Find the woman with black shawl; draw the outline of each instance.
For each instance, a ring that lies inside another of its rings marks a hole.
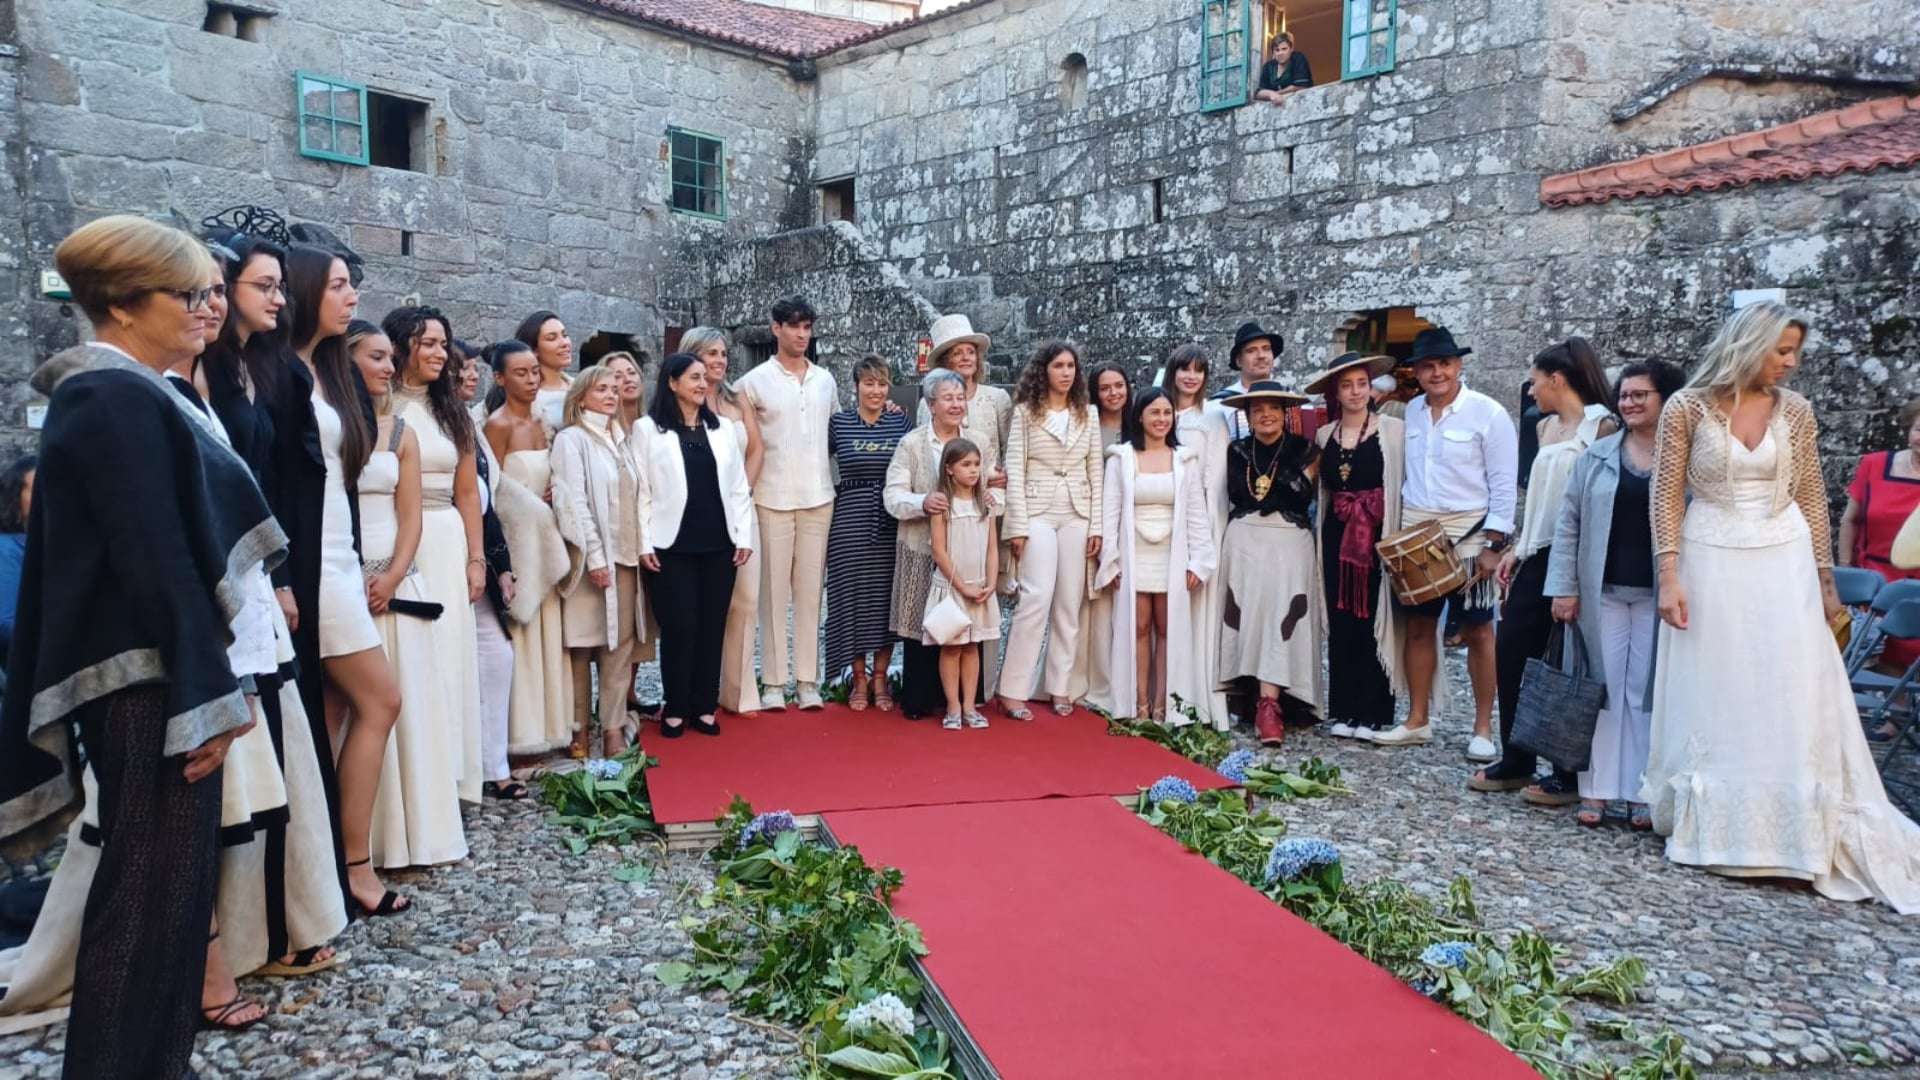
[[[251,724],[253,713],[226,654],[244,576],[281,561],[287,544],[245,464],[183,410],[193,408],[160,377],[168,367],[199,352],[212,265],[203,245],[184,232],[131,216],[110,216],[78,229],[56,250],[56,265],[94,327],[96,342],[60,353],[33,374],[32,386],[52,398],[42,436],[36,510],[30,522],[7,699],[0,715],[0,835],[10,835],[75,802],[81,788],[74,732],[96,783],[101,856],[84,908],[64,1074],[78,1077],[180,1076],[187,1071],[200,1010],[207,928],[212,920],[221,810],[220,771],[228,745]]]

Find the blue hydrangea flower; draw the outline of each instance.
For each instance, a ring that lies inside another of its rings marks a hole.
[[[1420,961],[1427,966],[1457,969],[1464,969],[1466,965],[1467,953],[1471,947],[1470,943],[1462,941],[1446,941],[1429,945],[1421,954]]]
[[[1235,749],[1219,763],[1216,771],[1225,778],[1237,784],[1245,784],[1247,777],[1247,770],[1258,762],[1255,755],[1250,749]]]
[[[797,826],[794,816],[790,811],[781,810],[757,814],[742,831],[738,843],[743,848],[757,842],[768,842],[781,833],[795,830]]]
[[[1190,804],[1197,800],[1198,794],[1193,785],[1185,779],[1177,776],[1167,775],[1154,782],[1147,792],[1150,802],[1157,803],[1168,800]]]
[[[586,761],[584,766],[587,772],[596,779],[614,779],[619,777],[623,768],[621,763],[612,759],[600,758],[594,758]]]
[[[1341,862],[1337,846],[1323,839],[1299,837],[1284,837],[1276,842],[1270,853],[1264,873],[1264,880],[1267,885],[1296,879],[1312,868]]]

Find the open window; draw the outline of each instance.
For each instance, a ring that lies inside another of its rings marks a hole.
[[[857,222],[855,195],[855,178],[850,175],[821,182],[817,185],[820,201],[820,219],[822,223],[837,221]]]
[[[423,101],[371,90],[366,90],[366,109],[368,118],[367,145],[370,165],[426,173],[431,137],[428,122],[428,104]]]
[[[1354,351],[1369,355],[1388,355],[1403,361],[1411,356],[1414,338],[1422,330],[1431,328],[1432,324],[1418,313],[1413,306],[1376,309],[1360,312],[1349,318],[1334,344],[1339,351]]]
[[[1334,82],[1343,72],[1342,63],[1341,33],[1345,5],[1342,0],[1263,0],[1262,32],[1259,36],[1261,66],[1270,58],[1273,41],[1282,33],[1290,34],[1294,42],[1295,51],[1305,57],[1316,85]],[[1256,66],[1255,77],[1257,82],[1260,69]]]
[[[667,137],[670,162],[670,206],[676,212],[718,219],[727,217],[727,193],[724,142],[716,137],[687,129],[669,128]]]

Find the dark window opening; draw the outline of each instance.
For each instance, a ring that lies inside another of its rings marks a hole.
[[[238,4],[222,3],[217,1],[208,3],[203,22],[203,31],[253,42],[261,41],[271,12]]]
[[[583,343],[579,350],[580,362],[583,369],[598,364],[606,355],[617,352],[625,352],[632,356],[644,373],[647,355],[639,346],[636,336],[623,332],[602,330],[596,332]]]
[[[821,182],[818,186],[820,197],[820,215],[823,223],[837,220],[851,222],[856,222],[855,177],[849,176],[843,178]]]
[[[1088,66],[1086,58],[1082,53],[1075,52],[1068,55],[1062,63],[1060,98],[1063,107],[1068,111],[1078,110],[1087,103]]]
[[[676,211],[723,219],[727,214],[724,144],[718,138],[682,129],[669,129],[670,191],[669,205]]]
[[[427,122],[428,106],[426,102],[368,90],[367,99],[369,165],[420,172],[427,172],[429,130]]]
[[[1290,146],[1285,148],[1285,171],[1288,176],[1293,175],[1295,167],[1295,147]]]
[[[1165,219],[1165,178],[1156,178],[1151,181],[1152,215],[1151,220],[1155,223],[1162,223]]]
[[[400,230],[400,255],[405,256],[412,256],[414,252],[414,232],[407,230]]]
[[[1371,355],[1388,355],[1403,361],[1411,356],[1414,338],[1420,331],[1431,327],[1431,323],[1419,315],[1413,306],[1377,309],[1360,312],[1348,321],[1344,333],[1346,350]]]

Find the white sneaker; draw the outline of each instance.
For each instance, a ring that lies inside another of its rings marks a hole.
[[[1328,726],[1326,730],[1329,736],[1339,738],[1352,738],[1355,734],[1353,727],[1345,722],[1337,722]]]
[[[762,690],[762,702],[761,709],[769,711],[784,711],[787,707],[783,687],[767,687]]]
[[[803,682],[796,685],[796,699],[800,710],[813,711],[823,708],[824,703],[816,684]]]
[[[941,725],[944,730],[962,730],[962,717],[957,714],[947,714],[943,719]]]
[[[1491,739],[1477,734],[1470,739],[1465,752],[1465,758],[1471,762],[1483,764],[1497,762],[1500,758],[1500,752]]]
[[[1373,732],[1367,741],[1386,746],[1409,746],[1429,744],[1433,739],[1432,727],[1430,723],[1416,728],[1410,728],[1403,723],[1389,730]]]

